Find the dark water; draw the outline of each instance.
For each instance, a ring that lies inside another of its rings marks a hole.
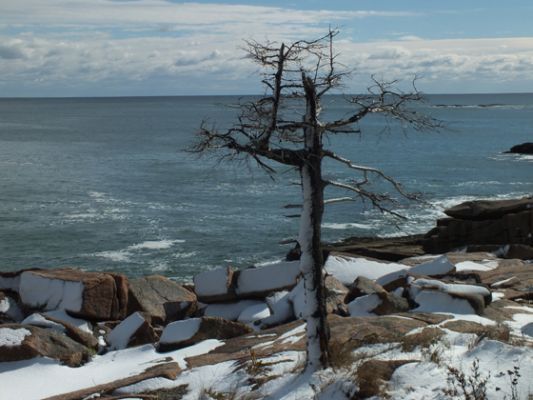
[[[198,159],[182,151],[192,142],[192,134],[204,118],[227,126],[235,114],[234,108],[226,107],[239,101],[234,97],[171,97],[167,98],[33,99],[0,99],[0,270],[11,270],[26,267],[51,267],[74,265],[94,270],[116,270],[135,275],[153,272],[185,278],[204,268],[229,263],[239,266],[281,258],[288,249],[278,241],[296,236],[298,221],[284,216],[295,212],[282,208],[286,204],[299,202],[299,187],[290,184],[298,178],[293,171],[282,168],[275,183],[254,166],[218,164],[212,159]],[[394,235],[423,232],[429,229],[445,207],[467,199],[513,197],[533,193],[533,157],[504,155],[500,153],[518,142],[533,141],[533,94],[514,95],[463,95],[431,96],[423,111],[447,122],[447,129],[439,133],[417,133],[394,128],[384,131],[383,121],[372,119],[363,125],[365,134],[358,136],[340,136],[329,141],[332,148],[359,163],[378,167],[399,180],[411,191],[422,192],[428,204],[399,204],[396,210],[411,218],[397,228],[380,213],[365,205],[332,205],[326,212],[323,232],[326,239],[335,240],[350,235]],[[349,110],[340,97],[332,97],[325,100],[325,118],[342,116]],[[326,175],[349,180],[350,172],[328,164]]]

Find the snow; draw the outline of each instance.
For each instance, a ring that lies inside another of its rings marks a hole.
[[[513,276],[512,277],[502,280],[495,282],[489,286],[493,287],[491,288],[499,288],[506,285],[506,284],[510,282],[517,277]]]
[[[22,328],[18,328],[16,329],[12,328],[0,327],[0,347],[13,347],[20,346],[26,337],[31,335],[31,333],[28,329]]]
[[[6,296],[0,300],[0,312],[6,315],[14,321],[16,322],[20,321],[24,318],[23,314],[18,305],[12,298]]]
[[[498,267],[499,263],[496,261],[490,260],[486,260],[481,262],[465,261],[456,264],[456,269],[458,272],[463,271],[489,271],[494,269]]]
[[[409,273],[420,275],[426,275],[430,276],[439,275],[444,275],[454,271],[456,267],[451,263],[446,255],[444,255],[413,267],[409,269]]]
[[[271,315],[270,310],[267,304],[263,302],[253,305],[248,307],[242,311],[238,318],[238,321],[244,323],[248,324],[252,324],[256,321],[267,318]]]
[[[48,320],[46,317],[39,313],[33,313],[22,321],[21,323],[26,325],[30,325],[37,326],[45,328],[50,328],[61,332],[65,332],[65,327],[59,323]]]
[[[170,344],[173,343],[179,343],[183,341],[187,340],[193,337],[198,331],[200,327],[201,322],[201,318],[192,318],[190,319],[173,322],[169,324],[165,327],[163,331],[160,339],[160,343]]]
[[[411,283],[411,289],[424,288],[435,289],[451,294],[462,295],[466,295],[470,294],[483,296],[483,297],[491,295],[491,292],[486,288],[482,286],[471,285],[463,284],[447,284],[443,282],[437,280],[427,279],[417,279]]]
[[[65,312],[65,310],[55,310],[53,311],[49,311],[42,314],[45,316],[49,316],[64,322],[72,325],[85,332],[93,334],[92,327],[90,323],[82,319],[72,317]]]
[[[490,374],[487,386],[487,399],[496,399],[511,398],[508,370],[512,371],[515,366],[519,367],[521,376],[517,382],[517,389],[520,396],[527,396],[531,389],[530,377],[533,376],[533,353],[532,349],[514,347],[501,342],[486,339],[473,349],[463,343],[459,345],[451,344],[440,348],[440,358],[446,361],[439,365],[428,361],[409,363],[398,368],[394,373],[388,386],[391,400],[443,399],[450,398],[442,392],[448,388],[447,379],[448,375],[447,366],[456,368],[465,373],[468,378],[472,376],[472,365],[476,359],[479,363],[479,369],[482,379]],[[458,337],[466,336],[457,333]]]
[[[333,276],[343,283],[344,285],[351,286],[356,278],[360,275],[369,279],[377,279],[392,272],[398,271],[407,269],[405,265],[393,263],[385,263],[368,260],[364,258],[359,258],[343,257],[334,255],[330,255],[327,260],[324,268],[327,273]]]
[[[60,363],[46,358],[37,358],[30,360],[0,363],[0,375],[2,379],[2,385],[0,385],[0,399],[35,400],[111,382],[126,377],[141,373],[150,367],[169,359],[178,363],[181,368],[186,368],[186,358],[206,353],[224,344],[218,340],[206,340],[193,346],[165,353],[164,357],[156,351],[153,345],[147,345],[116,351],[109,352],[101,356],[94,356],[93,360],[79,368],[71,368]],[[31,377],[31,384],[28,384],[28,377]]]
[[[194,276],[195,293],[196,293],[198,297],[207,297],[224,295],[228,293],[229,282],[229,278],[231,275],[231,267],[222,267],[215,269],[202,272]]]
[[[300,274],[300,266],[298,261],[291,262],[281,261],[260,267],[247,269],[240,271],[237,282],[236,293],[240,296],[244,296],[257,293],[262,293],[276,291],[291,287],[295,285]]]
[[[381,300],[377,294],[372,294],[363,296],[357,298],[348,304],[348,309],[351,317],[360,316],[376,316],[371,311],[381,304]]]
[[[305,294],[304,283],[302,279],[292,290],[289,294],[288,298],[292,305],[293,313],[295,317],[300,319],[304,317],[305,307],[306,307],[305,298]]]
[[[512,330],[515,335],[520,336],[524,335],[533,338],[533,313],[518,313],[513,315],[513,319],[510,321],[506,321],[506,323]]]
[[[300,325],[295,328],[291,329],[290,331],[286,332],[280,336],[279,336],[278,340],[283,340],[293,336],[301,335],[301,334],[305,333],[306,329],[306,325],[305,323]]]
[[[241,313],[247,308],[254,305],[262,304],[263,302],[256,300],[243,300],[238,302],[232,303],[218,303],[210,304],[205,308],[204,315],[212,317],[220,317],[225,319],[234,321],[238,319]]]
[[[107,341],[111,350],[117,350],[126,348],[131,338],[142,325],[145,321],[144,317],[138,312],[135,312],[122,321],[109,333],[107,337]]]
[[[492,292],[491,297],[492,295],[492,302],[494,302],[502,299],[505,298],[505,293],[501,292]]]
[[[285,322],[293,318],[294,312],[291,303],[289,299],[289,291],[282,291],[280,292],[276,292],[269,296],[265,300],[270,310],[271,314],[270,316],[262,320],[262,325],[268,326],[275,325]]]
[[[241,389],[247,391],[248,387],[239,387],[238,383],[243,374],[240,370],[235,372],[235,361],[228,361],[219,364],[203,366],[182,372],[174,381],[162,378],[155,378],[143,381],[120,389],[116,391],[117,394],[136,393],[161,389],[169,389],[183,385],[187,385],[187,393],[180,399],[188,400],[209,399],[201,395],[207,390],[216,390],[219,392],[227,392],[231,393],[236,390]]]
[[[410,311],[415,312],[439,312],[459,314],[475,314],[475,311],[467,300],[455,298],[448,294],[447,293],[435,290],[422,290],[415,296],[414,301],[420,306]]]
[[[83,283],[75,281],[67,281],[59,279],[53,279],[40,276],[32,271],[24,271],[20,277],[20,283],[19,294],[23,303],[32,307],[46,310],[65,309],[70,311],[77,312],[81,310],[83,301]]]

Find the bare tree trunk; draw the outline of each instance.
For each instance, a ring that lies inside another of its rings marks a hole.
[[[321,227],[324,205],[324,185],[321,172],[322,145],[321,140],[321,129],[318,119],[319,107],[314,84],[309,78],[304,76],[303,80],[306,91],[305,142],[306,155],[301,171],[301,175],[303,195],[303,207],[300,223],[299,242],[301,250],[300,268],[303,274],[306,305],[305,316],[307,324],[307,370],[314,370],[329,367],[329,328],[327,322],[326,304],[323,271],[323,258],[321,246]]]

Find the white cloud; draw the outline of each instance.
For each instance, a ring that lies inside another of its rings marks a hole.
[[[17,95],[17,91],[38,94],[45,89],[50,93],[62,94],[60,87],[70,87],[82,96],[88,90],[104,93],[111,87],[118,92],[134,87],[140,89],[138,94],[243,93],[259,92],[255,66],[251,65],[239,48],[243,39],[270,40],[286,40],[317,37],[326,31],[328,24],[360,18],[401,17],[414,16],[410,13],[359,11],[305,11],[275,7],[187,3],[181,4],[160,0],[115,1],[105,0],[25,0],[22,8],[18,0],[2,0],[1,26],[19,29],[20,34],[0,34],[0,89],[7,88],[12,95]],[[341,53],[340,62],[355,69],[358,75],[368,77],[371,73],[388,78],[402,78],[418,74],[424,77],[422,89],[427,91],[450,87],[449,82],[473,81],[488,82],[533,82],[533,38],[526,38],[430,40],[402,34],[398,40],[358,43],[347,37],[340,37],[337,46]],[[347,85],[346,90],[362,90],[366,81],[357,79],[356,86]]]

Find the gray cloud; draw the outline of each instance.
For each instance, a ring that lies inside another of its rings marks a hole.
[[[25,54],[24,53],[20,48],[13,46],[4,45],[0,44],[0,59],[9,60],[21,59],[25,58]]]

